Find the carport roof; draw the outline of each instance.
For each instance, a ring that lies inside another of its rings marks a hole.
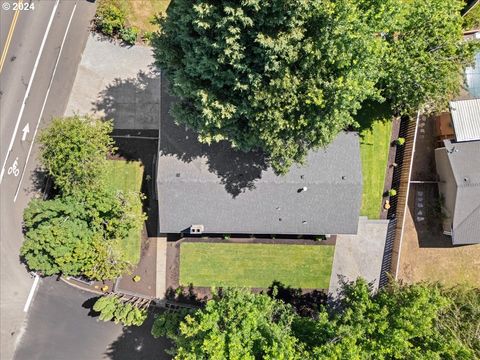
[[[450,101],[450,109],[457,141],[460,142],[476,140],[480,140],[480,99],[470,99],[468,100]]]

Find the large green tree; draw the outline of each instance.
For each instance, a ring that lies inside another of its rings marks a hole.
[[[207,143],[228,140],[233,146],[246,151],[260,147],[268,154],[275,169],[285,173],[293,162],[303,160],[309,149],[327,145],[340,131],[353,123],[352,115],[359,109],[362,101],[377,94],[375,86],[379,76],[378,70],[381,60],[381,39],[374,35],[375,30],[364,21],[364,12],[351,0],[261,0],[224,1],[202,0],[193,1],[177,0],[170,5],[167,18],[160,22],[161,32],[153,41],[156,62],[168,75],[172,91],[179,99],[173,110],[176,120],[198,131],[200,140]]]
[[[139,232],[144,219],[143,213],[137,211],[135,203],[141,202],[138,194],[127,197],[120,192],[116,193],[104,191],[89,193],[58,197],[52,200],[32,200],[24,212],[25,239],[20,252],[30,269],[42,272],[45,275],[61,274],[66,275],[84,275],[92,279],[98,280],[113,279],[130,270],[132,266],[127,260],[121,242],[125,240],[131,231]]]
[[[55,185],[63,194],[69,194],[75,191],[94,191],[93,188],[98,187],[102,179],[102,170],[107,159],[107,155],[114,150],[114,142],[110,135],[113,129],[112,123],[89,117],[74,116],[70,117],[53,119],[51,124],[41,134],[39,138],[40,148],[40,161],[54,181]]]
[[[464,2],[460,0],[403,0],[394,2],[397,10],[389,27],[388,33],[384,33],[385,45],[385,53],[382,65],[383,75],[379,86],[383,89],[383,94],[392,104],[393,110],[405,113],[421,110],[429,111],[439,109],[446,105],[449,100],[460,91],[465,67],[472,62],[474,53],[478,48],[478,41],[463,41],[463,20],[461,14]]]
[[[169,335],[175,345],[175,359],[203,359],[222,360],[229,359],[233,360],[264,359],[304,359],[304,354],[298,342],[291,332],[291,326],[294,316],[293,310],[287,305],[264,294],[253,294],[249,291],[237,289],[226,289],[212,298],[203,309],[188,314],[183,318],[167,313],[158,316],[155,320],[152,333],[155,337]]]
[[[153,41],[156,64],[168,75],[171,91],[179,98],[172,110],[176,121],[197,131],[200,141],[207,143],[227,140],[235,147],[247,151],[260,147],[268,155],[274,168],[281,173],[286,172],[293,162],[301,162],[309,150],[328,145],[340,131],[356,124],[352,118],[365,100],[388,100],[396,113],[403,113],[443,103],[460,87],[462,70],[472,58],[472,43],[462,42],[461,0],[222,0],[175,0],[170,6],[166,18],[159,20],[160,31]]]
[[[207,303],[206,307],[195,312],[165,313],[156,318],[152,332],[156,336],[167,336],[174,341],[177,359],[285,359],[296,358],[317,360],[372,359],[380,360],[407,359],[473,359],[478,348],[478,290],[465,293],[456,292],[455,296],[435,285],[421,284],[402,286],[394,283],[374,293],[363,279],[344,286],[342,298],[327,308],[320,306],[319,311],[310,316],[302,317],[278,300],[271,300],[262,294],[253,294],[238,290],[228,290]],[[462,323],[470,318],[469,324]]]
[[[334,360],[353,359],[471,359],[473,354],[471,350],[449,334],[440,330],[436,325],[449,305],[449,299],[442,295],[436,286],[421,284],[402,286],[395,283],[373,294],[365,280],[357,280],[355,283],[345,286],[342,299],[335,310],[329,313],[321,312],[317,319],[298,318],[293,330],[307,347],[313,358]]]

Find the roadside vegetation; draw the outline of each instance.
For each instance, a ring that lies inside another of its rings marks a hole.
[[[189,0],[176,0],[170,5],[167,18],[157,20],[161,30],[152,42],[157,64],[171,80],[171,91],[181,99],[172,110],[176,120],[197,131],[200,141],[209,143],[227,140],[234,146],[245,151],[260,148],[264,150],[277,173],[286,173],[293,163],[302,162],[309,150],[327,146],[341,130],[359,126],[354,117],[366,100],[386,102],[391,115],[415,112],[420,109],[430,111],[445,106],[451,96],[459,91],[462,71],[472,60],[478,41],[462,42],[463,20],[460,13],[464,3],[457,0],[366,1],[350,0],[325,0],[305,1],[301,0],[249,1],[232,2],[207,0],[197,1],[193,7]]]
[[[204,307],[197,310],[183,310],[176,312],[167,312],[157,315],[152,330],[154,337],[166,336],[172,340],[174,347],[168,351],[176,359],[326,359],[475,359],[480,353],[480,345],[478,339],[478,324],[480,306],[478,289],[446,289],[431,284],[401,285],[393,283],[374,294],[365,281],[360,279],[353,283],[345,285],[341,299],[328,305],[318,305],[317,310],[309,316],[301,316],[289,303],[288,299],[279,298],[274,291],[271,297],[266,294],[256,294],[240,289],[220,289]]]
[[[155,17],[164,15],[171,0],[99,0],[95,17],[95,24],[98,31],[110,37],[119,38],[127,44],[132,45],[139,41],[143,41],[149,44],[154,32],[159,28],[155,22]]]
[[[140,248],[139,238],[145,217],[142,210],[140,189],[121,189],[112,187],[105,178],[109,164],[106,156],[115,150],[110,134],[112,130],[112,123],[90,118],[74,116],[75,117],[54,119],[49,127],[43,131],[39,139],[41,150],[40,162],[53,181],[56,194],[53,199],[47,200],[34,199],[29,204],[24,213],[25,240],[21,248],[20,253],[30,269],[47,276],[57,274],[75,276],[81,275],[93,280],[113,279],[131,270],[138,260]],[[133,248],[129,243],[130,240],[137,248]]]
[[[283,284],[297,288],[322,289],[328,289],[329,285],[335,247],[330,245],[294,245],[216,243],[184,242],[180,248],[180,285],[187,286],[191,284],[204,287],[219,286],[228,286],[258,288],[266,288],[271,285],[273,281],[279,281]]]

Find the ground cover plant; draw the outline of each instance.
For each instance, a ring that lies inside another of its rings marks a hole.
[[[158,27],[154,20],[156,16],[163,16],[171,0],[99,0],[95,20],[96,27],[99,31],[108,36],[121,38],[125,43],[132,45],[139,39],[149,42],[153,33]]]
[[[216,243],[203,243],[183,242],[180,248],[180,284],[187,286],[191,284],[195,286],[230,286],[266,288],[271,285],[273,281],[279,281],[288,286],[299,288],[314,288],[327,289],[329,285],[334,252],[334,246],[326,245],[291,245]]]

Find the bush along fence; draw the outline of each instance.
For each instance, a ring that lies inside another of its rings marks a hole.
[[[100,313],[99,319],[103,321],[114,321],[116,324],[121,323],[125,326],[129,326],[133,325],[137,326],[141,326],[148,316],[148,310],[152,300],[138,297],[128,297],[124,295],[110,293],[110,294],[100,297],[93,306],[93,310]]]
[[[384,263],[382,266],[382,272],[380,280],[380,286],[386,285],[389,273],[395,279],[397,279],[405,218],[409,193],[409,188],[412,165],[415,148],[415,143],[419,117],[425,115],[418,113],[415,119],[408,117],[403,117],[400,124],[399,137],[406,139],[396,150],[395,162],[397,165],[394,170],[391,188],[396,190],[395,196],[390,196],[390,207],[388,211],[387,218],[391,220],[391,226],[389,226],[387,233],[387,241],[385,246]]]

